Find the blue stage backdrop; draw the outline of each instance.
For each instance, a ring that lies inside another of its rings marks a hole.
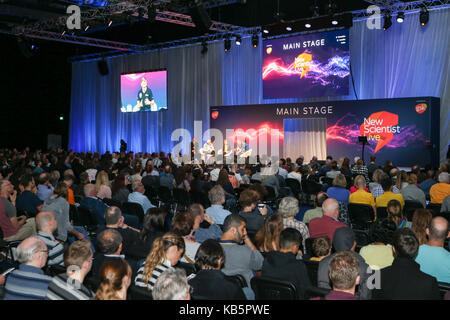
[[[69,148],[78,152],[91,150],[100,152],[120,150],[120,138],[125,140],[132,151],[170,151],[177,142],[171,141],[171,133],[178,128],[185,128],[193,134],[194,120],[203,120],[203,130],[209,128],[209,106],[286,103],[365,99],[402,98],[424,96],[440,97],[440,161],[444,160],[450,139],[450,65],[449,61],[450,35],[450,8],[431,10],[428,24],[422,28],[419,23],[419,13],[407,13],[403,24],[394,23],[387,31],[367,29],[366,20],[354,21],[353,27],[349,30],[351,63],[357,98],[351,86],[347,96],[300,99],[296,98],[264,100],[262,86],[262,43],[255,49],[251,44],[251,38],[245,38],[241,47],[233,45],[231,50],[225,54],[222,41],[209,43],[207,55],[201,56],[201,45],[173,48],[107,59],[110,72],[106,77],[98,74],[97,61],[84,61],[73,64],[70,125],[69,134]],[[168,112],[120,113],[120,74],[164,68],[168,69]]]

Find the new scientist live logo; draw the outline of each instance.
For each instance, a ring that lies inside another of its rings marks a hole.
[[[385,111],[375,113],[371,114],[368,118],[364,118],[364,122],[360,127],[360,135],[367,136],[369,141],[377,141],[377,144],[374,153],[378,152],[382,148],[388,144],[393,138],[395,134],[400,134],[400,126],[398,126],[398,115],[396,114]]]

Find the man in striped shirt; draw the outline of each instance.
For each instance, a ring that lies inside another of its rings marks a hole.
[[[64,263],[63,262],[64,247],[62,243],[57,241],[53,235],[54,232],[57,228],[57,221],[55,217],[52,212],[44,211],[39,213],[36,217],[36,223],[38,230],[38,236],[46,245],[49,252],[48,257],[47,265],[50,266],[60,264]]]
[[[47,292],[48,286],[52,279],[51,277],[45,275],[42,269],[45,265],[47,261],[48,251],[44,242],[36,236],[32,236],[22,241],[17,248],[16,255],[17,255],[17,259],[20,263],[19,268],[13,271],[8,275],[5,286],[5,295],[4,300],[44,300]]]
[[[71,244],[64,255],[64,264],[67,268],[66,273],[60,274],[54,277],[48,288],[46,299],[51,300],[90,300],[94,298],[94,293],[83,285],[83,282],[86,276],[90,271],[92,267],[93,254],[91,248],[91,243],[87,240],[80,240]]]

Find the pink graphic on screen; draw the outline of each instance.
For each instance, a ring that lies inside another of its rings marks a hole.
[[[122,103],[121,108],[121,112],[158,111],[162,109],[167,109],[167,70],[157,71],[141,73],[137,73],[121,75],[121,97]],[[143,78],[145,78],[147,86],[146,95],[139,101],[139,96],[143,88]],[[145,106],[144,102],[145,98],[153,98],[151,105],[148,105],[148,108],[140,107],[139,102]]]

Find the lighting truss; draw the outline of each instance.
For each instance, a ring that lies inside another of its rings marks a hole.
[[[412,12],[419,11],[425,7],[429,10],[439,9],[444,8],[450,6],[450,0],[426,0],[407,2],[403,2],[396,0],[364,0],[373,5],[380,7],[380,14],[383,15],[389,12],[396,12],[401,11],[406,12]],[[354,21],[361,20],[371,15],[365,9],[363,10],[352,11]]]

